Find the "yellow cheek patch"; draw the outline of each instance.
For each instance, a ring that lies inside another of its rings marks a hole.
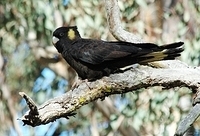
[[[71,41],[72,40],[75,38],[75,31],[73,29],[69,29],[68,33],[68,37]]]

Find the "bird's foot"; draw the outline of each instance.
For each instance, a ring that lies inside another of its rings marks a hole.
[[[81,83],[85,83],[88,87],[90,89],[91,91],[91,89],[88,83],[88,79],[81,80],[79,77],[73,84],[71,88],[73,91],[76,87],[77,89]]]

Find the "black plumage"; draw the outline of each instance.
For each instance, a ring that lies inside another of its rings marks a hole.
[[[82,79],[95,80],[100,78],[104,76],[107,76],[118,71],[119,69],[129,65],[137,63],[141,64],[145,64],[149,62],[157,61],[162,60],[170,60],[176,57],[180,56],[180,54],[183,50],[183,42],[179,42],[165,45],[161,46],[151,43],[134,43],[119,41],[106,41],[90,39],[85,39],[81,38],[76,26],[72,26],[70,27],[61,27],[57,29],[53,32],[53,43],[59,53],[61,53],[63,57],[68,63],[78,74]]]

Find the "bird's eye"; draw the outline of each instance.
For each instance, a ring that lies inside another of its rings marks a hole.
[[[60,33],[61,38],[64,34],[65,33]]]

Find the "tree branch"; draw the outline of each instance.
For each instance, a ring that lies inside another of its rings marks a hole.
[[[37,108],[37,114],[33,115],[34,111],[29,111],[20,119],[26,124],[33,126],[37,126],[42,124],[46,124],[54,121],[59,118],[63,117],[67,118],[74,115],[75,110],[76,110],[82,106],[87,104],[100,98],[102,100],[107,96],[114,94],[120,94],[133,91],[141,88],[145,88],[155,86],[162,86],[167,89],[175,87],[187,87],[191,88],[195,93],[200,86],[200,68],[191,68],[186,65],[184,65],[179,61],[163,61],[162,63],[167,65],[169,67],[161,68],[154,68],[146,66],[139,66],[126,71],[122,73],[113,74],[108,77],[104,77],[101,79],[93,82],[81,83],[78,87],[73,90],[71,90],[63,95],[53,99],[49,100],[42,105]],[[173,63],[176,62],[176,65],[170,65],[170,63]]]
[[[37,107],[32,101],[25,93],[23,96],[29,105],[30,110],[26,112],[24,116],[20,119],[26,124],[33,126],[37,126],[42,124],[46,124],[54,121],[59,118],[63,117],[67,118],[75,115],[74,112],[80,107],[98,99],[103,99],[107,96],[114,94],[120,94],[134,91],[141,88],[145,88],[155,86],[162,86],[167,89],[175,87],[186,87],[191,88],[193,92],[197,92],[200,87],[200,68],[196,68],[190,67],[183,63],[179,61],[173,60],[175,61],[164,61],[152,63],[150,65],[154,67],[135,65],[130,69],[122,73],[113,74],[108,77],[103,77],[102,79],[94,81],[95,82],[82,83],[76,88],[67,92],[63,95],[49,100],[40,106]],[[138,42],[142,41],[136,36],[122,29],[119,13],[119,9],[117,5],[117,0],[105,0],[108,22],[110,30],[115,37],[119,40],[127,41],[132,42]],[[31,108],[32,105],[35,108]]]
[[[191,126],[195,120],[199,117],[200,110],[199,106],[200,108],[200,104],[198,102],[190,111],[186,117],[181,121],[177,129],[175,136],[180,136],[184,135],[185,131],[186,133],[187,131]]]
[[[129,42],[138,43],[142,42],[142,40],[138,35],[125,31],[122,27],[120,16],[120,11],[118,5],[117,0],[104,0],[106,9],[108,25],[109,25],[109,29],[113,36],[117,39],[121,41],[125,41]]]

